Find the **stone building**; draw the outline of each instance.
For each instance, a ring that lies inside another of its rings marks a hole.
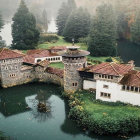
[[[8,49],[3,49],[5,48],[1,49],[0,50],[0,70],[1,84],[3,87],[12,86],[16,85],[19,81],[22,76],[21,72],[21,68],[23,61],[23,54],[20,54],[15,52]]]
[[[25,56],[26,55],[17,52],[13,50],[2,48],[4,49],[0,49],[0,82],[1,86],[5,88],[23,84],[32,82],[36,81],[45,82],[50,82],[63,86],[63,70],[55,69],[48,71],[48,65],[50,62],[46,60],[40,61],[37,63],[36,64],[32,63],[30,58],[26,57],[26,61],[24,60]]]
[[[29,50],[28,49],[27,54],[24,58],[24,60],[25,62],[30,60],[30,63],[34,64],[44,60],[46,60],[52,63],[61,62],[62,62],[62,57],[56,52],[52,52],[49,50],[39,49],[35,49],[37,50]]]
[[[87,63],[86,58],[86,56],[90,54],[88,51],[79,50],[79,47],[71,46],[72,47],[67,47],[67,51],[63,53],[61,53],[62,57],[62,60],[64,64],[64,90],[67,92],[75,92],[77,90],[82,89],[83,84],[82,77],[81,78],[78,71],[76,71],[80,68],[82,68],[86,67]]]

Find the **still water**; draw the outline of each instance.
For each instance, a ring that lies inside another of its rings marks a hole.
[[[140,67],[140,46],[132,43],[130,41],[122,40],[123,41],[119,41],[118,44],[118,54],[122,59],[123,61],[127,63],[128,61],[133,60],[135,61],[135,65],[138,67]]]
[[[5,89],[0,88],[0,130],[4,132],[6,136],[10,136],[12,139],[17,140],[120,140],[119,138],[113,137],[102,136],[92,135],[88,134],[88,132],[83,132],[80,128],[76,127],[76,124],[67,117],[68,115],[69,110],[67,102],[61,97],[61,89],[55,85],[51,85],[34,83],[35,84],[31,84]],[[37,110],[37,105],[39,101],[42,102],[47,102],[48,105],[49,103],[50,108],[50,112],[48,113],[39,113]],[[140,136],[135,136],[137,137],[130,138],[130,140],[139,140]]]
[[[12,32],[11,25],[12,27],[12,22],[6,22],[4,26],[3,27],[3,28],[0,33],[0,36],[2,36],[2,39],[5,40],[7,46],[11,45],[12,43]],[[56,22],[54,18],[52,17],[49,24],[48,25],[48,33],[56,33],[57,31]]]

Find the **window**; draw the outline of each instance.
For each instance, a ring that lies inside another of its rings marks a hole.
[[[77,87],[78,85],[78,83],[72,83],[73,87]]]
[[[128,85],[126,89],[129,90],[130,89]]]
[[[101,78],[101,75],[99,75],[99,78]]]
[[[138,87],[135,87],[135,92],[138,92]]]
[[[38,59],[37,62],[40,62],[41,60],[42,59]]]
[[[107,85],[103,85],[103,89],[104,88],[108,89],[110,87]]]
[[[10,74],[9,77],[16,77],[16,74]]]
[[[125,85],[123,85],[122,88],[122,90],[125,90]]]
[[[6,70],[8,70],[8,67],[5,67]]]
[[[134,91],[134,87],[132,85],[131,90],[132,91]]]
[[[111,98],[111,94],[110,93],[106,93],[102,92],[100,94],[101,97],[108,98],[110,99]]]

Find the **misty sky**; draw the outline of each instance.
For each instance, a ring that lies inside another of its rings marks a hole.
[[[56,16],[57,14],[57,12],[62,3],[63,2],[68,0],[25,0],[25,1],[27,5],[30,10],[31,11],[36,13],[40,13],[44,10],[42,9],[46,9],[49,16]],[[16,11],[18,7],[20,0],[0,0],[0,10],[2,13],[4,19],[7,20],[11,19]]]

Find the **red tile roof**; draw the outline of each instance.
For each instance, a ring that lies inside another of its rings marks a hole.
[[[58,54],[56,53],[50,53],[50,51],[41,49],[37,49],[35,50],[31,50],[27,51],[27,54],[24,58],[24,62],[27,63],[31,64],[35,64],[34,61],[35,63],[35,58],[49,57],[54,56],[58,56]]]
[[[58,56],[58,54],[56,53],[50,53],[50,51],[49,50],[37,49],[35,50],[31,50],[27,51],[27,55],[31,55],[35,58],[48,57],[54,56]]]
[[[46,70],[46,72],[57,75],[58,76],[61,78],[63,78],[64,74],[64,70],[56,68],[48,67]]]
[[[131,71],[124,75],[125,76],[121,79],[120,84],[129,86],[140,87],[140,71],[137,71],[133,70]]]
[[[34,61],[35,63],[35,59],[36,58],[32,57],[32,55],[27,55],[23,57],[23,62],[26,63],[31,64],[35,64]]]
[[[39,65],[43,67],[47,67],[50,63],[49,61],[45,60],[39,62],[35,65]]]
[[[0,60],[8,59],[19,58],[23,57],[25,55],[20,53],[13,51],[15,50],[5,49],[7,48],[3,48],[1,49],[0,50]]]
[[[80,69],[81,72],[81,70],[84,71],[96,73],[110,75],[118,76],[126,74],[127,72],[133,69],[133,66],[129,64],[124,64],[110,63],[105,62],[97,65],[90,66],[84,69]]]

